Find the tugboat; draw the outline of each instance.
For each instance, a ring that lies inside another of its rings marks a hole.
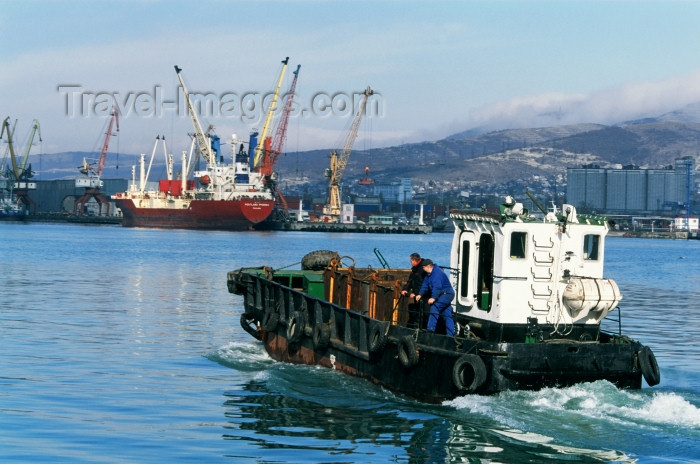
[[[603,277],[605,237],[609,228],[606,217],[578,214],[573,205],[563,205],[562,211],[544,211],[538,216],[532,214],[508,196],[497,213],[454,209],[450,215],[455,226],[448,275],[456,297],[451,302],[455,334],[449,337],[439,325],[435,332],[426,331],[427,306],[419,317],[409,317],[409,299],[400,293],[410,273],[410,269],[356,268],[351,258],[321,249],[303,257],[300,270],[275,270],[269,267],[243,268],[227,273],[228,291],[244,297],[244,311],[239,322],[244,330],[262,343],[271,357],[278,361],[327,367],[369,380],[399,394],[434,404],[465,394],[492,394],[507,390],[532,390],[606,380],[623,389],[640,389],[643,377],[650,387],[660,383],[660,371],[652,350],[622,333],[619,302],[623,298],[615,281]],[[617,323],[613,331],[602,330],[600,323],[607,316]]]

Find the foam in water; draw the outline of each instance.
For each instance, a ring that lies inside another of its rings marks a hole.
[[[224,366],[245,371],[260,370],[261,366],[273,363],[272,359],[268,355],[261,344],[240,342],[234,341],[227,344],[207,354],[207,358]]]
[[[534,411],[556,413],[564,413],[607,421],[636,423],[645,422],[666,425],[690,427],[700,427],[700,409],[677,393],[655,392],[650,395],[647,390],[639,391],[629,391],[619,390],[607,382],[602,381],[589,384],[582,384],[566,388],[549,388],[534,392],[507,392],[491,397],[482,397],[471,395],[457,398],[444,404],[460,409],[465,409],[472,413],[482,414],[500,422],[503,417],[500,410],[519,411],[527,413]]]
[[[700,428],[700,409],[676,393],[662,393],[657,392],[652,396],[650,400],[645,400],[642,407],[633,407],[623,406],[619,408],[622,414],[633,419],[640,419],[654,423],[679,426]]]
[[[551,449],[557,453],[555,456],[547,456],[552,458],[563,455],[578,455],[585,456],[606,462],[625,463],[635,463],[637,460],[617,451],[611,450],[597,450],[558,445],[553,443],[554,438],[534,433],[511,429],[505,430],[496,430],[491,430],[495,433],[508,438],[530,444],[540,445]]]

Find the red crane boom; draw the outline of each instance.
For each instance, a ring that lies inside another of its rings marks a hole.
[[[287,94],[287,99],[278,125],[274,136],[271,140],[268,137],[264,142],[265,153],[260,168],[260,172],[264,175],[268,177],[272,175],[277,162],[283,150],[284,142],[285,144],[289,117],[293,106],[293,102],[300,66],[298,65],[296,71],[293,72],[294,76],[290,89]]]
[[[105,161],[110,139],[111,135],[116,135],[112,133],[114,124],[116,121],[116,131],[119,132],[119,126],[118,109],[114,108],[111,120],[107,131],[105,141],[101,153],[99,160],[97,172],[97,176],[101,177]]]
[[[259,168],[259,172],[264,175],[265,181],[275,193],[276,202],[278,211],[286,218],[288,215],[288,206],[286,200],[277,186],[274,171],[276,165],[283,150],[284,142],[285,144],[289,117],[293,107],[293,103],[300,66],[298,65],[296,71],[293,72],[294,76],[290,89],[287,94],[287,99],[285,103],[280,120],[276,129],[274,137],[266,137],[263,143],[263,156]]]
[[[81,173],[86,177],[79,176],[76,180],[75,187],[85,187],[85,191],[83,195],[74,202],[74,214],[79,214],[84,215],[86,212],[86,206],[90,199],[95,199],[99,207],[98,213],[101,217],[103,205],[105,208],[105,215],[109,214],[109,203],[99,190],[103,185],[101,177],[111,136],[116,135],[113,131],[115,123],[117,133],[119,130],[118,110],[114,107],[99,160],[97,169],[88,163],[86,159],[83,160],[83,165],[79,168]]]

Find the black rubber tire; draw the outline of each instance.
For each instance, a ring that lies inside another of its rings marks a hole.
[[[456,361],[453,367],[453,381],[458,390],[463,393],[473,393],[485,383],[487,377],[487,373],[485,365],[483,361],[478,355],[470,354],[465,354]]]
[[[279,316],[273,309],[269,309],[263,314],[263,318],[261,322],[261,328],[266,332],[271,332],[276,329],[279,322]]]
[[[287,339],[289,343],[294,343],[298,342],[301,338],[303,334],[304,330],[304,326],[303,319],[300,313],[295,311],[291,314],[288,322],[287,333]]]
[[[398,345],[398,354],[399,360],[404,367],[411,367],[418,363],[419,359],[419,354],[416,347],[416,343],[411,335],[407,335],[400,338]]]
[[[386,332],[386,324],[380,323],[374,323],[371,328],[368,339],[368,349],[370,353],[376,353],[384,349],[386,345],[387,341]]]
[[[638,353],[639,365],[645,380],[650,387],[660,383],[660,372],[658,364],[652,351],[648,346],[644,346]]]
[[[328,266],[333,258],[337,256],[337,252],[328,250],[317,250],[307,254],[302,258],[301,263],[302,270],[315,270],[313,271],[325,270]]]
[[[312,339],[314,348],[315,350],[320,351],[325,350],[328,346],[330,342],[330,327],[325,323],[318,323],[314,326]]]

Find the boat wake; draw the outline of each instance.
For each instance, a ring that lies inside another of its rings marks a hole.
[[[274,362],[265,351],[263,346],[257,343],[231,342],[205,355],[206,358],[224,366],[243,372],[251,372],[260,371],[261,369],[274,363]]]
[[[624,453],[634,453],[646,456],[659,455],[658,442],[663,441],[667,446],[662,455],[682,457],[694,455],[700,449],[687,449],[688,443],[697,443],[700,438],[700,409],[697,398],[688,399],[677,393],[646,390],[620,390],[606,380],[564,388],[547,388],[536,392],[528,391],[505,392],[489,397],[465,396],[443,403],[459,411],[485,416],[504,426],[493,431],[501,435],[524,441],[533,439],[538,443],[546,443],[551,448],[561,447],[584,448],[597,448],[603,450],[624,448]],[[556,439],[550,436],[554,430],[558,431]],[[582,453],[592,457],[591,453]]]
[[[502,419],[506,425],[523,425],[512,423],[514,409],[528,415],[534,412],[557,421],[561,420],[562,414],[570,416],[569,418],[603,420],[610,423],[625,425],[664,425],[700,428],[700,408],[676,393],[654,392],[647,390],[620,390],[605,380],[592,383],[578,385],[566,388],[548,388],[535,392],[505,392],[492,397],[464,396],[444,403],[456,408],[486,415],[496,420]]]

